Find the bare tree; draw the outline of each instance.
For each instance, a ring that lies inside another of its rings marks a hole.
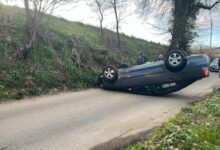
[[[153,8],[159,12],[166,13],[167,13],[167,11],[171,12],[170,21],[171,25],[169,30],[172,36],[170,43],[169,50],[176,49],[187,50],[189,47],[189,45],[197,34],[193,31],[195,28],[195,22],[199,13],[200,10],[203,9],[209,10],[216,7],[220,2],[220,0],[216,0],[215,2],[210,5],[207,4],[206,1],[200,0],[154,0],[156,1],[150,0],[138,0],[139,8],[141,7],[142,13],[143,14],[149,13],[152,8]]]
[[[105,1],[106,0],[89,0],[87,3],[91,8],[95,13],[96,11],[96,13],[98,17],[100,27],[101,37],[102,41],[104,41],[104,33],[103,26],[104,16],[107,8],[105,4],[106,4]]]
[[[55,9],[56,9],[66,4],[71,3],[78,1],[79,0],[34,0],[30,1],[28,0],[24,0],[24,3],[26,15],[26,27],[28,27],[29,33],[33,33],[29,36],[33,36],[34,33],[32,32],[36,32],[37,27],[38,28],[42,18],[43,14],[48,13],[46,14],[52,15]]]
[[[34,0],[30,1],[28,0],[24,0],[25,11],[26,19],[26,24],[25,29],[30,40],[22,49],[21,47],[20,53],[18,57],[24,59],[25,59],[32,48],[36,45],[37,41],[37,36],[39,28],[43,15],[47,13],[47,14],[52,15],[54,11],[55,10],[60,7],[67,4],[78,2],[80,0]]]
[[[125,11],[126,6],[127,4],[127,0],[106,0],[107,4],[109,8],[113,9],[115,17],[116,24],[117,40],[118,43],[117,44],[120,49],[121,46],[121,42],[119,28],[120,30],[120,23],[123,18],[123,14]]]

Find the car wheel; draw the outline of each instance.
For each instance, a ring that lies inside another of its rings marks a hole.
[[[118,66],[118,69],[125,69],[129,67],[127,64],[122,64]]]
[[[169,52],[168,52],[165,59],[165,64],[168,69],[173,72],[178,72],[182,70],[183,70],[186,65],[186,54],[184,52],[177,50],[173,50]]]
[[[114,83],[117,79],[118,75],[118,71],[116,67],[109,65],[110,66],[106,66],[103,71],[103,80],[108,83]]]

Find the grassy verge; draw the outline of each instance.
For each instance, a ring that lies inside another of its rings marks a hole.
[[[199,101],[195,103],[191,106],[183,109],[182,112],[173,119],[166,123],[159,129],[152,133],[146,141],[139,143],[135,145],[131,145],[127,147],[127,150],[168,150],[220,150],[220,92],[215,92],[212,96],[204,100]]]

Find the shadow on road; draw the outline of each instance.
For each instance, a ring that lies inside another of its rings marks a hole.
[[[127,149],[125,148],[129,145],[136,144],[138,142],[145,141],[149,134],[154,131],[154,130],[158,128],[159,127],[155,127],[155,128],[145,131],[137,133],[138,134],[126,137],[121,137],[124,135],[121,135],[111,140],[106,142],[93,147],[88,150],[122,150]]]
[[[147,93],[138,92],[134,92],[119,90],[114,90],[108,91],[110,90],[103,90],[107,92],[112,92],[116,94],[124,94],[128,95],[148,97],[148,98],[150,97],[156,100],[158,99],[159,100],[163,99],[166,100],[164,99],[175,100],[191,100],[200,99],[206,97],[208,94],[205,95],[201,97],[202,96],[193,95],[182,92],[177,92],[164,95],[151,95]]]

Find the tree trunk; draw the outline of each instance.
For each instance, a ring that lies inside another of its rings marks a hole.
[[[104,37],[103,24],[104,16],[102,8],[101,10],[102,4],[98,1],[96,1],[97,7],[98,5],[98,10],[100,17],[99,19],[100,25],[101,39],[102,42],[104,42]]]
[[[29,42],[22,47],[20,49],[18,54],[17,55],[17,59],[22,60],[23,60],[27,59],[30,52],[33,47],[34,44],[36,40],[36,31],[34,31],[34,25],[32,21],[32,17],[30,8],[29,7],[29,0],[24,0],[25,11],[26,19],[25,30],[29,39],[30,39]]]
[[[117,38],[117,45],[119,49],[121,46],[120,36],[119,29],[119,20],[117,7],[116,0],[114,0],[114,10],[116,22],[116,26]]]
[[[117,28],[117,34],[118,48],[122,47],[121,46],[121,42],[119,30],[119,22],[117,20],[116,30]]]
[[[183,0],[175,0],[174,7],[173,15],[174,17],[173,21],[173,25],[171,33],[172,37],[171,42],[169,47],[169,51],[172,50],[182,50],[186,51],[188,46],[189,41],[186,36],[186,31],[187,19],[188,19],[186,15],[186,11]]]
[[[103,43],[104,41],[104,36],[103,23],[103,19],[101,19],[100,21],[100,25],[101,35],[101,39]]]
[[[31,24],[32,20],[31,22],[32,18],[31,20],[32,16],[31,18],[31,12],[29,6],[29,1],[28,0],[24,0],[25,12],[26,18],[26,22],[25,29],[30,39],[31,36],[32,38]]]
[[[30,54],[32,47],[33,49],[34,42],[36,39],[36,32],[34,32],[32,36],[30,42],[29,40],[28,44],[26,44],[22,47],[20,49],[17,55],[17,59],[22,60],[24,60],[28,58],[29,52]]]

